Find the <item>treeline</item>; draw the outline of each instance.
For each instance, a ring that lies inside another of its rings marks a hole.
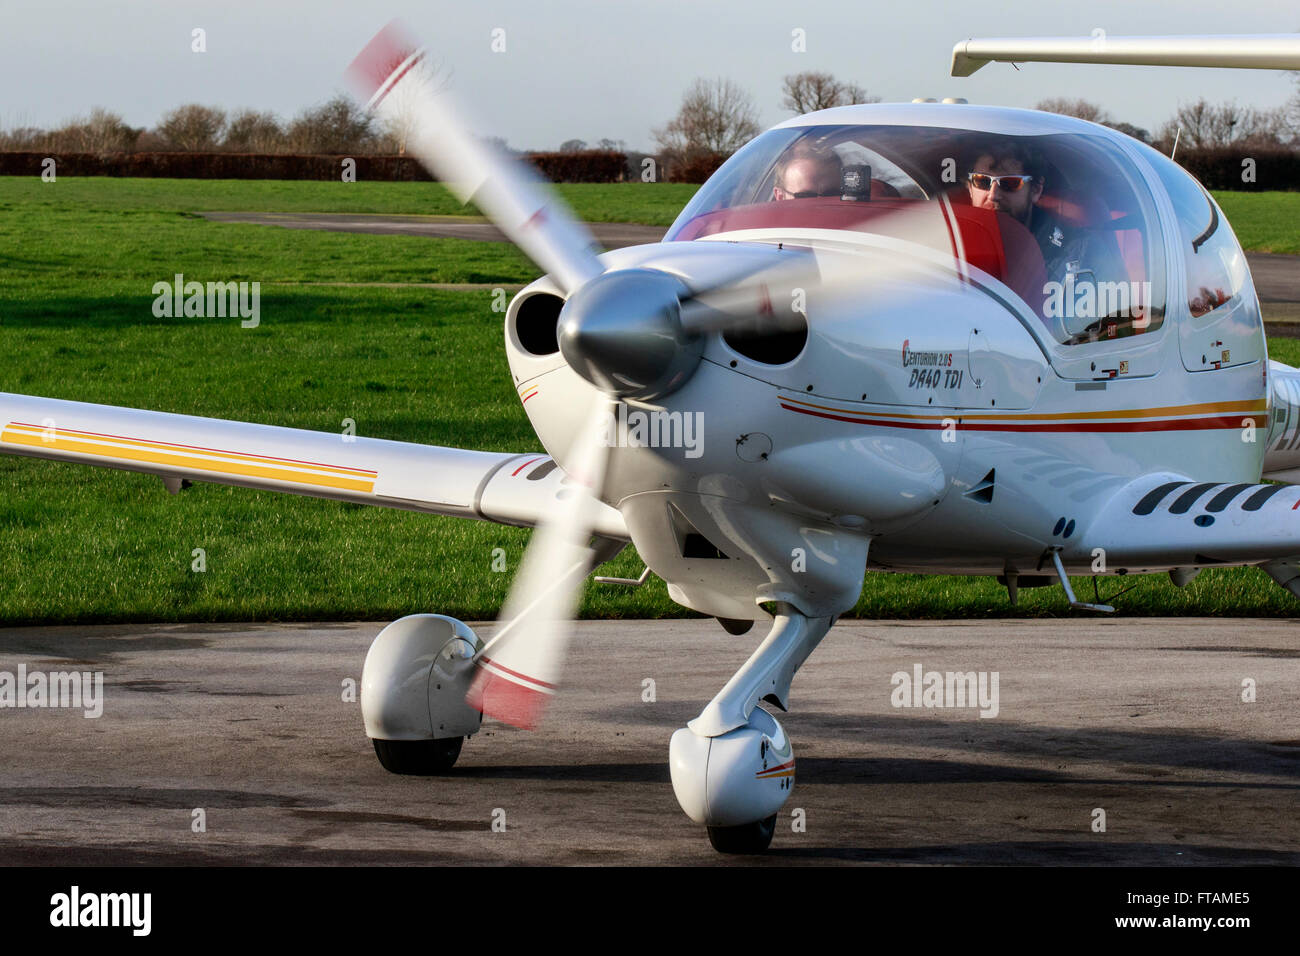
[[[1099,105],[1082,99],[1047,99],[1036,104],[1036,109],[1073,116],[1114,128],[1171,156],[1209,189],[1245,191],[1279,190],[1290,191],[1300,190],[1300,91],[1287,105],[1272,109],[1245,108],[1231,101],[1217,104],[1202,99],[1183,105],[1155,133],[1115,119]]]
[[[406,132],[395,123],[381,124],[344,95],[305,110],[287,122],[270,112],[245,109],[229,113],[219,108],[187,103],[165,113],[154,128],[132,127],[118,114],[99,107],[54,129],[23,127],[0,131],[0,150],[57,153],[89,153],[228,152],[246,154],[357,154],[400,155],[405,152]]]
[[[55,156],[60,171],[73,175],[162,176],[206,178],[337,178],[341,156],[355,159],[358,179],[425,180],[430,176],[406,155],[408,139],[422,120],[415,106],[393,110],[383,123],[341,94],[286,121],[269,112],[246,109],[230,112],[199,104],[185,104],[166,113],[152,129],[130,127],[120,115],[101,109],[51,130],[29,127],[0,130],[0,174],[39,173],[39,160]],[[1044,99],[1035,107],[1107,125],[1171,155],[1211,189],[1300,189],[1300,90],[1286,106],[1264,110],[1202,100],[1184,105],[1154,133],[1114,118],[1098,105],[1082,99]],[[704,182],[735,150],[761,132],[756,104],[748,92],[730,80],[700,78],[686,89],[676,116],[653,130],[655,153],[632,151],[621,141],[601,139],[591,148],[582,140],[566,140],[557,151],[520,153],[554,181],[653,181]],[[796,115],[839,106],[880,101],[860,85],[817,71],[785,76],[780,107]],[[499,148],[514,153],[502,139],[493,140]]]
[[[260,179],[339,179],[342,159],[353,158],[355,175],[361,180],[428,181],[433,177],[405,152],[419,117],[402,113],[382,124],[347,97],[339,96],[304,111],[287,123],[268,111],[242,110],[229,114],[218,108],[189,103],[168,112],[153,129],[131,127],[120,115],[101,108],[51,130],[29,126],[0,131],[0,175],[39,174],[47,157],[56,159],[56,171],[69,175]],[[566,140],[557,151],[518,152],[500,139],[489,140],[498,148],[522,157],[556,182],[660,181],[665,178],[661,157],[629,149],[620,141],[602,139],[591,149],[581,140]],[[676,171],[704,179],[726,157]]]

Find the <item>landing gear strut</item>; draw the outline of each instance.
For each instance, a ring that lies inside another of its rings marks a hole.
[[[675,794],[686,815],[707,827],[713,848],[726,853],[755,853],[768,848],[774,834],[776,814],[794,789],[795,762],[790,741],[775,717],[756,705],[763,699],[785,711],[794,673],[829,630],[834,618],[809,618],[787,603],[779,603],[771,631],[755,652],[689,726],[676,732],[670,742],[670,770]]]

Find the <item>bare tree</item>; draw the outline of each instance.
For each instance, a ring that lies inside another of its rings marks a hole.
[[[881,97],[868,94],[865,88],[857,84],[849,82],[844,84],[843,105],[854,105],[876,103],[881,102]]]
[[[728,79],[720,78],[710,80],[699,78],[690,86],[684,95],[678,114],[664,126],[651,131],[663,152],[674,159],[684,160],[705,154],[730,154],[759,132],[756,108],[750,95]]]
[[[341,154],[351,152],[367,152],[375,146],[377,140],[373,116],[362,109],[348,96],[340,94],[326,102],[303,111],[290,124],[286,137],[289,147],[298,152],[324,154]]]
[[[50,133],[47,140],[49,148],[73,151],[104,153],[132,151],[143,130],[127,125],[122,116],[96,106],[87,117],[73,120]]]
[[[50,148],[51,134],[45,129],[29,126],[16,126],[0,131],[0,150],[7,151],[32,151]]]
[[[836,79],[831,73],[808,71],[784,76],[782,107],[798,115],[839,106],[879,102],[881,98],[868,95],[866,90],[860,85]]]
[[[1175,116],[1162,127],[1160,137],[1162,143],[1172,143],[1177,135],[1179,143],[1194,148],[1208,148],[1238,145],[1277,145],[1285,141],[1290,132],[1286,109],[1258,110],[1248,107],[1240,107],[1233,101],[1213,105],[1202,98],[1193,103],[1180,105]]]
[[[603,151],[627,153],[628,149],[626,142],[622,140],[616,140],[608,138],[602,138],[596,143],[596,148]]]
[[[1300,147],[1300,71],[1293,71],[1291,75],[1296,85],[1296,89],[1293,95],[1281,109],[1281,112],[1285,126],[1285,134],[1291,144]]]
[[[576,152],[586,151],[589,147],[585,141],[578,139],[570,139],[560,144],[559,151],[563,153]]]
[[[155,131],[175,148],[185,151],[211,151],[219,142],[226,125],[226,114],[222,109],[196,104],[185,104],[164,113]]]
[[[1041,111],[1050,112],[1073,117],[1096,123],[1109,125],[1111,121],[1109,116],[1105,110],[1097,104],[1083,99],[1053,98],[1048,98],[1037,103],[1034,108]]]
[[[1230,132],[1233,142],[1251,145],[1281,145],[1290,138],[1290,126],[1287,106],[1270,109],[1239,108],[1233,103],[1225,105],[1225,133]]]
[[[284,147],[285,133],[282,123],[273,113],[244,109],[232,115],[228,124],[222,144],[225,149],[241,152],[266,153],[278,151]]]

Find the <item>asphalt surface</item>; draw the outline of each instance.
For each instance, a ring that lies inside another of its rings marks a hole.
[[[1261,302],[1295,303],[1300,305],[1300,256],[1279,254],[1255,253],[1247,252],[1246,256]]]
[[[0,630],[0,671],[98,670],[104,674],[103,715],[91,720],[72,710],[0,708],[0,864],[822,864],[1300,864],[1300,648],[1296,621],[1088,618],[1054,621],[839,623],[793,683],[792,713],[780,717],[794,743],[799,778],[768,854],[760,858],[721,858],[675,804],[666,763],[668,738],[715,693],[763,635],[728,636],[713,620],[582,622],[572,645],[564,690],[539,730],[527,733],[490,722],[468,742],[453,774],[440,778],[397,777],[381,769],[362,730],[359,704],[342,701],[342,681],[357,678],[376,624],[94,626]],[[999,672],[998,714],[985,720],[973,709],[895,708],[891,674],[922,669]],[[1241,702],[1245,679],[1255,681],[1257,701]],[[192,830],[195,809],[205,811],[206,832]],[[655,680],[655,702],[642,701],[646,678]],[[1105,810],[1106,831],[1093,832],[1096,809]],[[493,832],[494,811],[504,811],[505,832]],[[793,830],[794,809],[804,811],[805,831]]]

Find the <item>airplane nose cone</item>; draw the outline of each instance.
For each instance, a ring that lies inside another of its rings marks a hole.
[[[698,365],[703,348],[702,338],[685,333],[680,318],[680,298],[690,293],[684,284],[673,276],[650,269],[628,269],[606,273],[584,284],[568,299],[560,315],[558,330],[559,347],[567,363],[588,381],[615,397],[650,400],[663,396],[684,384]]]

